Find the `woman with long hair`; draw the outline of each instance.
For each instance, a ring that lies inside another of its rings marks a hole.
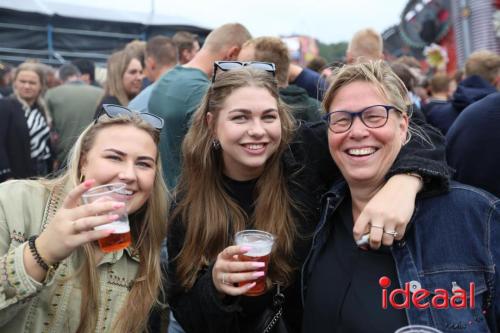
[[[51,120],[42,97],[46,89],[46,83],[43,71],[37,63],[22,63],[15,72],[13,84],[14,92],[11,96],[0,99],[0,182],[13,178],[25,178],[35,176],[46,176],[52,169],[53,156],[50,139],[50,126]]]
[[[166,205],[167,199],[166,188],[163,182],[157,146],[163,122],[153,116],[135,114],[125,108],[104,106],[103,115],[83,131],[74,146],[66,172],[57,179],[22,180],[6,182],[0,186],[0,273],[0,331],[16,332],[144,332],[149,312],[156,303],[161,285],[160,260],[160,245],[165,236]],[[95,241],[108,236],[115,230],[93,228],[119,219],[117,211],[125,206],[130,223],[131,246],[112,253],[104,253]],[[95,186],[117,182],[125,184],[126,202],[104,201],[81,204],[82,194]]]
[[[167,281],[169,304],[181,326],[188,332],[255,332],[264,310],[271,306],[276,284],[285,290],[284,319],[293,331],[299,331],[301,318],[300,289],[298,270],[305,257],[314,227],[319,218],[318,210],[321,196],[332,180],[340,176],[328,153],[325,124],[297,127],[290,113],[280,100],[272,64],[264,63],[216,62],[212,84],[192,120],[191,126],[183,142],[183,168],[177,190],[169,224],[167,243],[169,256]],[[241,261],[241,256],[251,249],[234,245],[234,233],[246,229],[259,229],[275,235],[275,243],[269,263],[265,294],[254,297],[243,297],[262,275],[262,263]],[[395,200],[409,216],[413,210],[412,203],[421,183],[416,176],[396,176],[410,178],[405,185],[408,193]],[[385,210],[394,213],[392,200],[379,199],[371,213],[366,213],[369,221],[396,228],[395,222],[372,218]],[[403,161],[391,171],[396,172],[419,171],[419,159],[416,153],[413,162]],[[441,164],[432,162],[424,166],[437,179],[447,179]],[[374,232],[372,242],[374,246],[392,243],[393,238]],[[405,220],[397,226],[404,233]]]
[[[126,49],[113,53],[109,58],[107,64],[107,76],[105,86],[105,94],[96,110],[96,115],[100,110],[101,106],[104,104],[112,104],[116,105],[127,106],[132,99],[139,94],[142,88],[143,72],[143,67],[140,59],[136,52]]]

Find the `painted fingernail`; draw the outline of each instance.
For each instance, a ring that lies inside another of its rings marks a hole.
[[[125,203],[121,202],[118,202],[114,203],[112,207],[115,209],[121,208],[125,206]]]
[[[263,262],[254,262],[253,261],[252,266],[258,268],[265,267],[265,263]]]
[[[256,282],[253,282],[246,285],[247,290],[248,289],[249,289],[253,288],[256,284]]]
[[[90,180],[85,180],[84,182],[84,186],[88,188],[89,187],[94,183],[94,180],[92,179],[88,179]]]
[[[251,250],[251,247],[247,246],[243,246],[242,245],[241,250],[247,252]]]
[[[251,275],[254,277],[259,277],[264,276],[265,272],[261,271],[256,271],[258,272],[255,272]]]
[[[115,214],[112,214],[108,215],[108,220],[113,221],[118,219],[119,217],[119,215]]]

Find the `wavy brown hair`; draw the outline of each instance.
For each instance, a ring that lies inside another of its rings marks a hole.
[[[195,282],[199,271],[214,261],[219,253],[233,242],[233,234],[251,224],[257,229],[264,230],[276,236],[275,247],[271,256],[272,263],[269,273],[271,280],[286,284],[290,282],[294,267],[290,259],[293,255],[293,242],[296,236],[296,229],[292,213],[294,206],[288,192],[283,168],[282,155],[291,139],[294,128],[294,121],[289,111],[280,100],[276,80],[268,73],[246,67],[242,69],[220,72],[205,96],[200,106],[193,116],[192,124],[182,144],[183,166],[178,187],[179,201],[172,215],[172,220],[180,215],[186,227],[186,235],[184,244],[177,258],[177,274],[184,288],[189,289]],[[225,189],[223,178],[223,160],[221,150],[214,150],[212,143],[214,136],[213,127],[226,100],[234,90],[244,87],[254,87],[265,88],[278,102],[278,112],[281,123],[282,137],[277,150],[267,161],[262,174],[257,181],[255,197],[255,208],[253,216],[247,216],[240,206],[230,196]],[[215,120],[209,125],[207,121],[207,112],[212,112]]]
[[[113,322],[112,332],[141,332],[145,330],[151,308],[156,304],[161,288],[160,249],[166,233],[166,212],[168,205],[167,190],[162,178],[161,159],[157,155],[156,162],[156,174],[152,192],[145,204],[131,219],[132,247],[139,257],[139,266],[137,274],[132,284],[127,298]],[[138,116],[110,118],[101,115],[98,122],[87,127],[80,136],[71,152],[66,173],[59,178],[45,183],[48,185],[53,185],[70,183],[73,187],[80,183],[80,175],[81,164],[86,155],[93,146],[98,133],[112,126],[133,126],[148,133],[157,145],[159,141],[159,132]],[[77,254],[83,262],[79,270],[71,278],[80,275],[82,287],[81,293],[82,297],[79,327],[77,333],[86,333],[95,332],[98,317],[99,299],[99,275],[96,268],[97,264],[94,256],[96,245],[92,243],[88,243],[78,250]]]

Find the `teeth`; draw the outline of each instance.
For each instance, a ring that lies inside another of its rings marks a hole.
[[[374,148],[361,148],[359,149],[350,149],[346,152],[351,155],[360,156],[372,154],[376,151],[375,150]]]
[[[132,195],[133,193],[133,191],[125,189],[121,191],[122,194],[127,195]]]
[[[248,149],[255,150],[257,150],[262,148],[265,146],[262,144],[249,144],[245,145]]]

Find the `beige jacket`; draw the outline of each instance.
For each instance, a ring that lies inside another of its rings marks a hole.
[[[40,234],[51,219],[65,197],[64,190],[51,192],[37,181],[17,180],[0,184],[0,332],[20,333],[25,332],[75,332],[79,324],[80,316],[81,292],[80,280],[75,273],[81,262],[76,252],[62,262],[52,278],[44,285],[35,281],[26,273],[23,261],[23,249],[27,244],[27,240],[31,235]],[[106,254],[98,265],[100,281],[100,294],[96,332],[110,332],[114,319],[125,300],[132,282],[138,271],[138,257],[131,257],[130,250],[121,251]]]

